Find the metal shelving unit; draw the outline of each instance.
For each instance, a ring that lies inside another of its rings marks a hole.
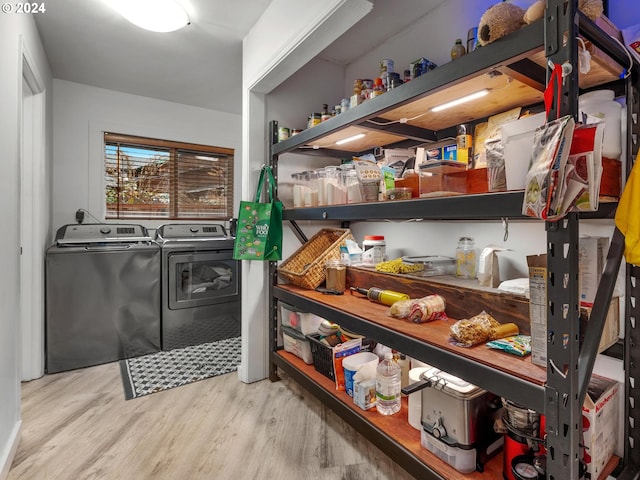
[[[334,320],[345,326],[419,359],[427,352],[431,363],[445,365],[454,374],[462,374],[480,386],[545,414],[547,425],[547,479],[579,478],[580,457],[581,407],[591,373],[622,253],[619,232],[614,234],[605,273],[598,292],[582,349],[579,344],[578,240],[580,218],[614,218],[616,204],[602,204],[598,212],[580,214],[570,213],[563,221],[546,223],[549,281],[547,383],[541,386],[456,355],[379,325],[367,321],[355,312],[345,312],[278,287],[276,264],[271,263],[270,310],[271,348],[271,380],[277,380],[277,368],[285,370],[348,422],[361,431],[416,477],[438,479],[444,478],[396,442],[316,384],[277,354],[277,306],[280,301]],[[516,32],[497,44],[492,44],[432,71],[402,86],[282,142],[277,143],[277,121],[270,124],[270,162],[276,175],[280,155],[287,153],[345,157],[368,151],[380,145],[367,145],[360,151],[340,151],[315,145],[324,138],[353,127],[373,128],[368,119],[388,119],[397,108],[417,102],[496,69],[541,90],[537,102],[541,102],[547,70],[530,60],[532,55],[541,51],[553,63],[577,65],[577,35],[581,35],[598,46],[621,66],[628,62],[623,49],[595,24],[578,12],[576,0],[565,9],[564,0],[548,0],[545,18]],[[290,221],[302,241],[306,238],[295,222],[299,220],[330,220],[346,222],[362,220],[409,219],[487,220],[505,218],[524,219],[521,213],[523,192],[496,193],[378,203],[295,209],[284,209],[284,219]],[[638,267],[627,266],[627,286],[624,352],[627,397],[624,468],[618,479],[638,478],[640,459],[640,386],[629,379],[640,378],[640,353],[635,353],[640,337],[635,319],[640,317],[640,276]],[[387,148],[425,144],[451,135],[451,126],[465,122],[451,115],[450,124],[436,130],[399,124],[386,131],[404,139],[386,144]],[[628,158],[632,159],[638,151],[637,139],[640,110],[638,67],[625,82],[628,110]],[[564,78],[561,101],[551,109],[550,115],[577,115],[578,73],[576,68]],[[511,107],[495,104],[496,113]]]

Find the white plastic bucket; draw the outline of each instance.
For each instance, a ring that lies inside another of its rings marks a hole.
[[[621,116],[622,106],[614,100],[614,92],[611,90],[598,90],[583,94],[579,97],[578,106],[580,114],[584,113],[593,118],[587,119],[587,123],[592,123],[597,120],[604,121],[605,125],[602,152],[602,156],[612,159],[620,159],[622,148],[621,140],[622,136],[622,125]]]
[[[370,352],[363,352],[345,357],[342,364],[344,370],[345,388],[347,394],[353,397],[353,385],[354,381],[353,378],[356,372],[364,365],[368,363],[373,363],[377,365],[378,361],[379,361],[378,356]]]

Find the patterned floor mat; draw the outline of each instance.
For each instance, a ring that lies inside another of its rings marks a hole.
[[[177,387],[211,377],[235,371],[240,363],[241,351],[240,337],[235,337],[214,342],[156,353],[120,361],[121,374],[126,400]]]

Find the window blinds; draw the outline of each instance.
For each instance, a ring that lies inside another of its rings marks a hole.
[[[108,133],[104,133],[104,140],[106,219],[152,219],[156,218],[177,219],[227,220],[233,216],[233,149],[206,146]]]

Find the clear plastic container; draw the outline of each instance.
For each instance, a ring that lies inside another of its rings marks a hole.
[[[293,184],[293,208],[300,208],[304,207],[304,196],[305,186],[304,175],[300,172],[292,173],[291,176]]]
[[[346,203],[346,191],[340,169],[336,166],[328,166],[324,168],[324,176],[323,185],[325,190],[324,194],[324,198],[326,202],[326,205],[340,205]]]
[[[282,326],[283,334],[283,347],[285,351],[292,353],[303,360],[307,364],[311,365],[313,362],[310,343],[304,334],[290,327]]]
[[[474,239],[470,237],[460,237],[458,243],[456,250],[456,276],[459,278],[471,279],[476,277],[476,251]]]
[[[318,175],[316,171],[309,171],[305,172],[306,188],[304,192],[304,207],[318,207]]]
[[[316,333],[324,318],[309,312],[305,312],[295,307],[289,305],[283,302],[279,302],[281,309],[281,320],[282,326],[289,327],[301,332],[304,335]]]
[[[401,405],[401,368],[394,359],[393,353],[387,352],[383,361],[379,363],[377,368],[376,385],[376,410],[383,415],[392,415],[400,411]]]
[[[360,187],[360,183],[358,178],[357,173],[353,165],[343,165],[344,181],[346,192],[346,203],[350,204],[353,203],[360,203],[363,201]]]
[[[321,206],[327,205],[327,200],[326,196],[327,186],[326,188],[327,180],[327,172],[325,168],[320,168],[315,170],[317,178],[318,205]]]

